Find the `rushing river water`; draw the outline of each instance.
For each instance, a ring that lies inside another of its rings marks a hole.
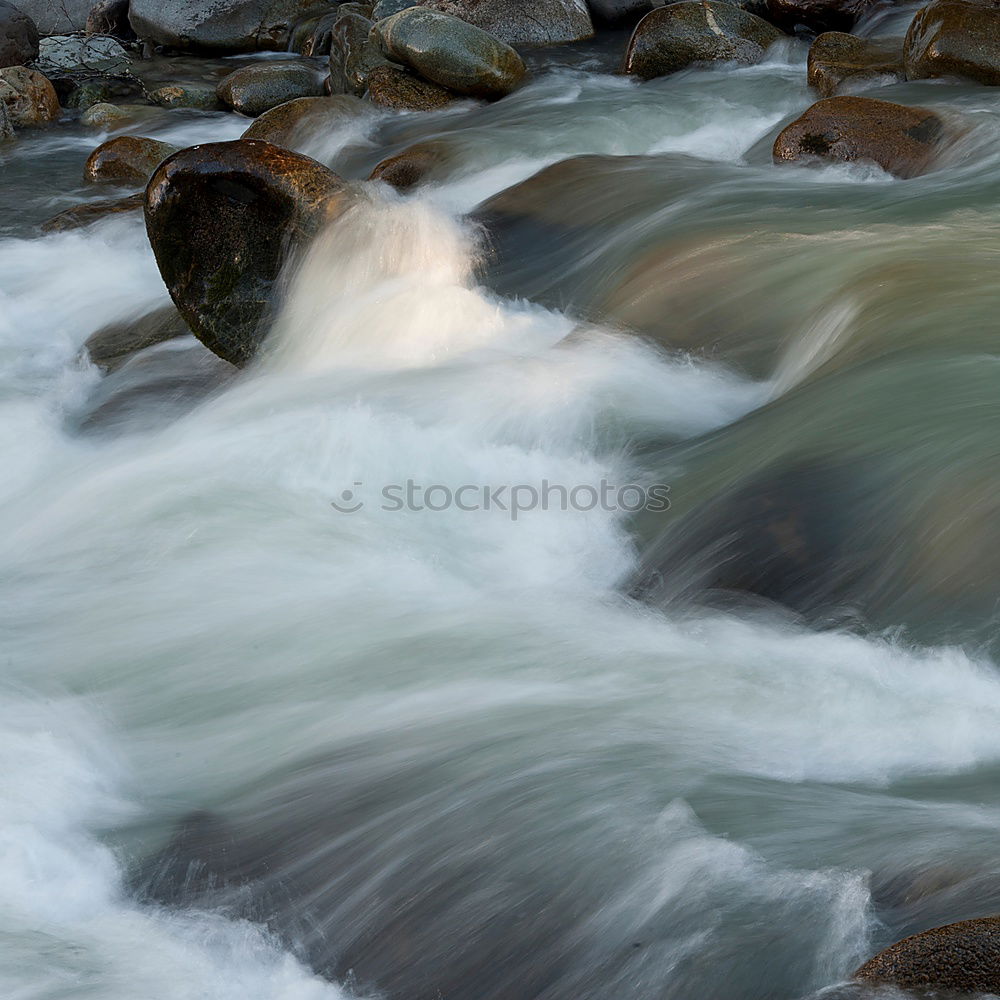
[[[376,184],[301,265],[263,359],[235,379],[191,337],[156,347],[104,379],[77,354],[93,331],[168,302],[139,218],[116,218],[77,232],[38,237],[32,227],[83,195],[78,172],[97,139],[74,124],[24,137],[0,153],[0,659],[0,994],[12,1000],[309,1000],[382,994],[401,1000],[757,1000],[835,994],[861,961],[904,933],[1000,910],[1000,677],[995,666],[1000,468],[1000,283],[1000,112],[991,89],[927,82],[874,93],[965,115],[973,126],[937,172],[901,182],[868,168],[774,169],[767,152],[776,127],[809,104],[803,43],[790,41],[761,66],[690,71],[640,86],[611,74],[615,46],[566,50],[526,88],[497,105],[415,116],[376,112],[301,147],[354,180],[386,154],[426,140],[447,151],[447,171],[405,199]],[[383,510],[381,488],[409,480],[429,486],[668,484],[672,509],[634,517],[607,510]],[[183,144],[238,137],[247,123],[231,115],[152,112],[136,131]]]

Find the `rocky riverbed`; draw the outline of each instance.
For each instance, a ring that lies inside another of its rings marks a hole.
[[[1000,303],[1000,2],[996,0],[377,0],[0,0],[0,510],[9,529],[0,543],[0,795],[2,991],[6,997],[529,1000],[857,998],[1000,994],[1000,795],[1000,678],[996,317]]]

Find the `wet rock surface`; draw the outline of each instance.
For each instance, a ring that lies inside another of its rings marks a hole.
[[[693,64],[726,61],[750,64],[760,61],[769,46],[783,37],[779,30],[762,19],[738,7],[715,0],[703,0],[703,2],[680,2],[655,10],[644,18],[635,29],[625,56],[623,71],[646,80],[676,72]]]
[[[248,363],[263,343],[281,268],[285,260],[345,208],[350,196],[338,175],[310,158],[258,140],[241,139],[234,142],[205,144],[181,151],[162,164],[148,185],[145,211],[147,230],[160,271],[175,304],[196,336],[219,356],[239,366]]]
[[[428,111],[439,110],[446,107],[459,98],[452,92],[401,68],[389,65],[378,65],[370,71],[367,78],[367,97],[375,105],[395,110],[410,111]]]
[[[405,10],[376,24],[372,32],[388,58],[403,63],[428,80],[459,94],[486,99],[497,99],[513,91],[522,81],[526,72],[524,64],[517,52],[488,33],[455,17],[420,7]]]
[[[842,90],[855,91],[868,86],[876,86],[899,81],[905,78],[903,66],[902,40],[888,39],[867,39],[841,32],[827,32],[818,36],[811,45],[808,58],[808,81],[823,97],[830,97]]]
[[[908,989],[957,991],[962,995],[1000,993],[1000,917],[993,916],[967,920],[925,931],[907,938],[882,951],[857,970],[855,977],[869,982],[894,985]]]
[[[177,151],[175,146],[151,138],[132,136],[119,136],[104,143],[91,154],[84,167],[84,179],[90,183],[106,183],[133,186],[144,186],[160,163]]]
[[[993,86],[1000,85],[1000,0],[936,0],[918,12],[906,35],[904,55],[907,79],[915,79],[954,76]]]
[[[322,77],[316,68],[308,64],[293,62],[271,62],[239,68],[229,75],[218,85],[217,96],[222,104],[248,117],[256,117],[280,105],[297,98],[323,96]]]
[[[918,176],[932,167],[942,145],[951,133],[938,114],[926,108],[912,107],[860,97],[835,97],[820,101],[782,131],[774,143],[775,162],[856,161],[871,161],[888,172],[904,178]]]

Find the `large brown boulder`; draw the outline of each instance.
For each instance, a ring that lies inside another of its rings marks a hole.
[[[323,77],[312,65],[301,62],[277,61],[241,67],[228,75],[218,84],[217,97],[225,106],[245,116],[255,118],[274,108],[297,98],[323,96]]]
[[[86,162],[84,170],[84,180],[91,183],[106,183],[137,187],[144,186],[160,163],[177,151],[175,146],[150,138],[127,135],[110,139],[95,149]]]
[[[586,0],[421,0],[421,5],[462,19],[508,44],[551,44],[569,42],[591,37],[595,32]]]
[[[34,22],[17,7],[4,0],[0,0],[0,68],[24,64],[32,61],[38,56],[39,46],[39,34]]]
[[[905,41],[904,54],[907,79],[918,79],[948,76],[962,77],[989,85],[1000,85],[1000,0],[936,0],[919,11],[911,24]]]
[[[162,164],[148,184],[145,209],[147,232],[162,276],[174,301],[191,330],[214,353],[238,366],[252,360],[266,335],[278,278],[285,260],[346,208],[350,197],[343,181],[325,166],[305,156],[259,140],[240,140],[196,146],[181,151]]]
[[[945,124],[935,112],[922,107],[910,107],[863,97],[845,96],[825,99],[817,102],[779,134],[772,149],[775,162],[837,161],[842,162],[871,161],[898,177],[914,177],[930,168],[947,133]]]
[[[841,32],[825,32],[817,37],[810,48],[808,58],[808,82],[824,97],[834,96],[840,89],[854,91],[885,83],[897,82],[904,79],[901,39],[869,39]]]
[[[61,113],[58,98],[51,82],[42,73],[19,66],[0,69],[0,102],[5,104],[11,123],[16,127],[32,127],[45,125],[58,119]]]
[[[624,72],[647,80],[679,71],[693,64],[717,61],[732,61],[752,65],[760,60],[769,46],[783,37],[779,30],[759,17],[737,6],[717,0],[688,0],[654,10],[639,22],[630,40],[623,66]]]
[[[858,969],[855,978],[881,984],[889,984],[909,989],[958,991],[967,994],[1000,994],[1000,917],[995,916],[966,920],[933,929],[906,938],[885,949]]]
[[[876,0],[767,0],[769,19],[789,31],[802,27],[814,32],[835,31],[850,31],[860,17],[874,7]]]
[[[527,69],[516,51],[482,29],[475,27],[456,17],[421,7],[412,7],[376,23],[371,32],[386,56],[411,68],[425,78],[456,93],[484,99],[497,99],[513,91],[523,80]]]

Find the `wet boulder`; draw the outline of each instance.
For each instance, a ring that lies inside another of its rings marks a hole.
[[[321,135],[372,113],[370,108],[365,102],[351,95],[338,95],[331,97],[312,97],[300,98],[281,105],[267,112],[256,120],[242,136],[246,139],[257,139],[290,149],[297,149],[299,143],[310,138]]]
[[[0,140],[5,140],[13,137],[15,135],[13,124],[6,106],[1,100],[0,102]]]
[[[162,277],[178,309],[196,336],[217,355],[239,366],[252,360],[265,337],[281,268],[286,258],[307,243],[323,225],[340,214],[349,204],[348,188],[338,176],[313,159],[265,142],[243,139],[197,146],[181,151],[162,164],[148,184],[145,210],[147,231]]]
[[[62,232],[78,229],[114,216],[141,212],[145,201],[144,194],[140,192],[123,198],[96,200],[73,206],[61,212],[41,225],[41,231],[45,233]]]
[[[222,104],[243,115],[255,118],[272,109],[297,98],[323,96],[323,80],[321,74],[312,66],[305,63],[280,61],[244,66],[225,77],[218,85],[217,96]]]
[[[446,107],[456,100],[456,95],[444,88],[421,78],[400,67],[385,64],[374,67],[367,76],[368,88],[367,97],[373,104],[394,110],[409,111],[433,111]]]
[[[861,16],[875,7],[875,0],[767,0],[769,19],[786,30],[791,31],[802,28],[812,32],[839,31],[849,32]]]
[[[954,991],[964,994],[1000,994],[1000,917],[994,916],[962,921],[933,929],[908,937],[885,949],[858,969],[855,978],[874,983],[891,985],[909,989]]]
[[[331,30],[331,43],[329,64],[331,89],[334,94],[342,93],[363,96],[368,88],[368,73],[377,66],[389,64],[376,40],[371,37],[373,22],[359,12],[342,10]]]
[[[808,82],[824,97],[833,96],[842,90],[856,91],[865,87],[901,81],[904,77],[901,41],[893,39],[868,39],[841,32],[825,32],[817,37],[810,47],[808,59]]]
[[[446,147],[442,142],[426,141],[414,145],[398,154],[385,158],[374,167],[368,179],[372,181],[381,181],[401,191],[410,190],[427,180],[447,165],[451,158]]]
[[[904,56],[907,79],[919,79],[950,76],[966,78],[987,85],[1000,85],[1000,0],[936,0],[919,11],[911,24],[905,40]]]
[[[720,61],[727,61],[750,64],[760,61],[769,46],[783,37],[779,30],[759,17],[739,7],[716,0],[702,0],[702,2],[680,2],[655,10],[640,21],[630,40],[623,67],[624,72],[647,80],[676,72],[693,64]]]
[[[372,33],[387,57],[408,66],[428,80],[459,94],[486,99],[499,99],[517,88],[525,76],[526,68],[517,52],[485,31],[455,17],[420,7],[407,9],[375,24]]]
[[[98,0],[89,13],[85,27],[86,35],[106,35],[122,41],[134,41],[136,36],[129,21],[129,12],[130,0]]]
[[[39,33],[33,21],[18,8],[4,0],[0,0],[0,68],[25,64],[35,59],[38,55],[39,41]]]
[[[901,178],[916,176],[931,168],[944,145],[962,132],[962,126],[954,120],[947,121],[930,109],[903,105],[859,96],[838,96],[817,102],[797,119],[782,130],[773,146],[773,162],[870,162]]]
[[[120,136],[109,140],[95,149],[86,162],[84,170],[84,180],[90,183],[107,183],[125,186],[144,186],[160,163],[177,151],[175,146],[151,138],[132,136]]]
[[[41,73],[24,67],[16,66],[0,69],[0,102],[5,104],[11,123],[16,127],[35,127],[45,125],[58,119],[61,112],[57,95],[51,82]]]
[[[295,24],[322,8],[329,9],[329,4],[319,0],[246,0],[236,3],[225,0],[205,0],[193,3],[189,0],[131,0],[129,19],[132,27],[140,39],[151,44],[191,53],[234,53],[261,50],[286,51]]]
[[[873,162],[886,171],[902,178],[914,177],[930,169],[942,144],[948,136],[948,129],[938,114],[926,108],[912,107],[861,97],[846,96],[829,98],[817,102],[779,134],[772,149],[775,162]]]
[[[591,37],[595,32],[586,0],[422,0],[422,6],[458,17],[510,45],[525,44],[545,45],[575,41]]]

